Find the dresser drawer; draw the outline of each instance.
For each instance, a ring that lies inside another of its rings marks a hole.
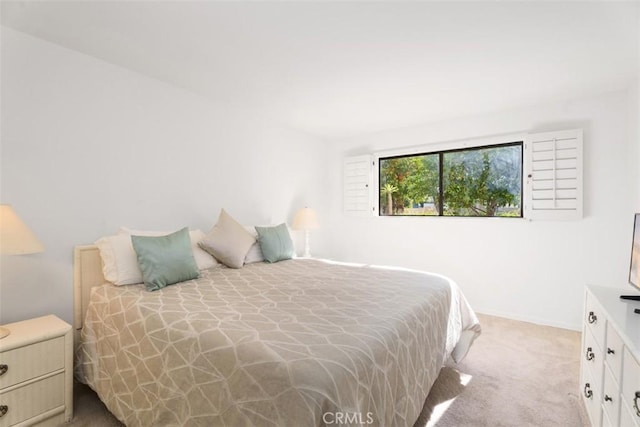
[[[600,426],[601,422],[601,417],[602,411],[600,393],[596,383],[594,382],[591,369],[589,369],[583,364],[581,371],[581,383],[580,383],[583,400],[589,417],[593,426]]]
[[[606,362],[617,383],[621,384],[621,375],[623,352],[624,345],[622,339],[613,327],[611,323],[607,323],[606,346],[603,350]]]
[[[0,405],[4,405],[8,407],[6,414],[0,419],[0,427],[10,426],[48,412],[53,416],[58,412],[64,412],[65,396],[65,377],[63,372],[37,381],[32,382],[7,392],[0,392]]]
[[[640,364],[633,357],[627,348],[625,348],[623,358],[622,391],[622,398],[626,405],[631,411],[637,424],[639,424],[640,416]]]
[[[635,411],[629,408],[625,402],[621,402],[620,422],[620,426],[625,427],[640,427],[640,417],[635,416]]]
[[[612,374],[609,369],[605,369],[604,376],[604,382],[602,400],[603,411],[613,426],[618,426],[620,406],[620,398],[619,387]]]
[[[58,337],[0,353],[0,365],[6,365],[6,372],[0,378],[0,391],[8,387],[39,376],[61,369],[65,368],[65,337]]]
[[[585,312],[585,323],[595,339],[597,344],[602,348],[604,348],[606,327],[606,317],[604,312],[600,305],[590,293],[587,293]]]
[[[584,339],[584,346],[581,357],[583,366],[591,370],[592,374],[592,379],[595,384],[591,387],[599,393],[600,395],[602,390],[597,386],[602,385],[604,364],[603,365],[604,357],[602,351],[602,347],[596,343],[596,341],[591,332],[587,329]]]

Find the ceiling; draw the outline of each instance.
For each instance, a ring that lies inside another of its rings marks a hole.
[[[120,1],[1,1],[2,24],[203,95],[224,104],[250,110],[300,130],[329,138],[333,138],[590,95],[627,88],[638,74],[639,54],[640,2],[392,2],[268,2]]]

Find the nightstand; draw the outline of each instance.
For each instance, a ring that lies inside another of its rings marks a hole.
[[[0,341],[0,427],[19,425],[56,426],[71,419],[73,410],[73,342],[71,325],[52,315],[4,325],[11,333]]]

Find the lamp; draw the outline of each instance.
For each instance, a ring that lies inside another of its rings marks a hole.
[[[21,255],[42,252],[44,249],[40,242],[31,231],[17,215],[10,205],[0,204],[0,254],[5,255]],[[0,339],[6,337],[10,332],[9,330],[0,326]]]
[[[319,225],[315,211],[310,208],[306,207],[299,210],[295,215],[292,226],[292,229],[297,230],[303,230],[305,233],[305,246],[304,257],[311,257],[309,241],[309,230],[318,228]]]

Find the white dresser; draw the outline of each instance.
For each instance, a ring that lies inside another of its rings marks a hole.
[[[640,427],[640,314],[635,313],[633,309],[640,308],[640,302],[620,300],[620,294],[634,294],[630,286],[628,290],[593,286],[586,287],[581,363],[581,392],[592,426],[596,427]]]
[[[0,339],[0,427],[17,425],[22,426],[57,426],[71,419],[73,406],[72,392],[73,348],[72,329],[70,325],[56,317],[51,315],[5,325],[11,332],[7,337]]]

